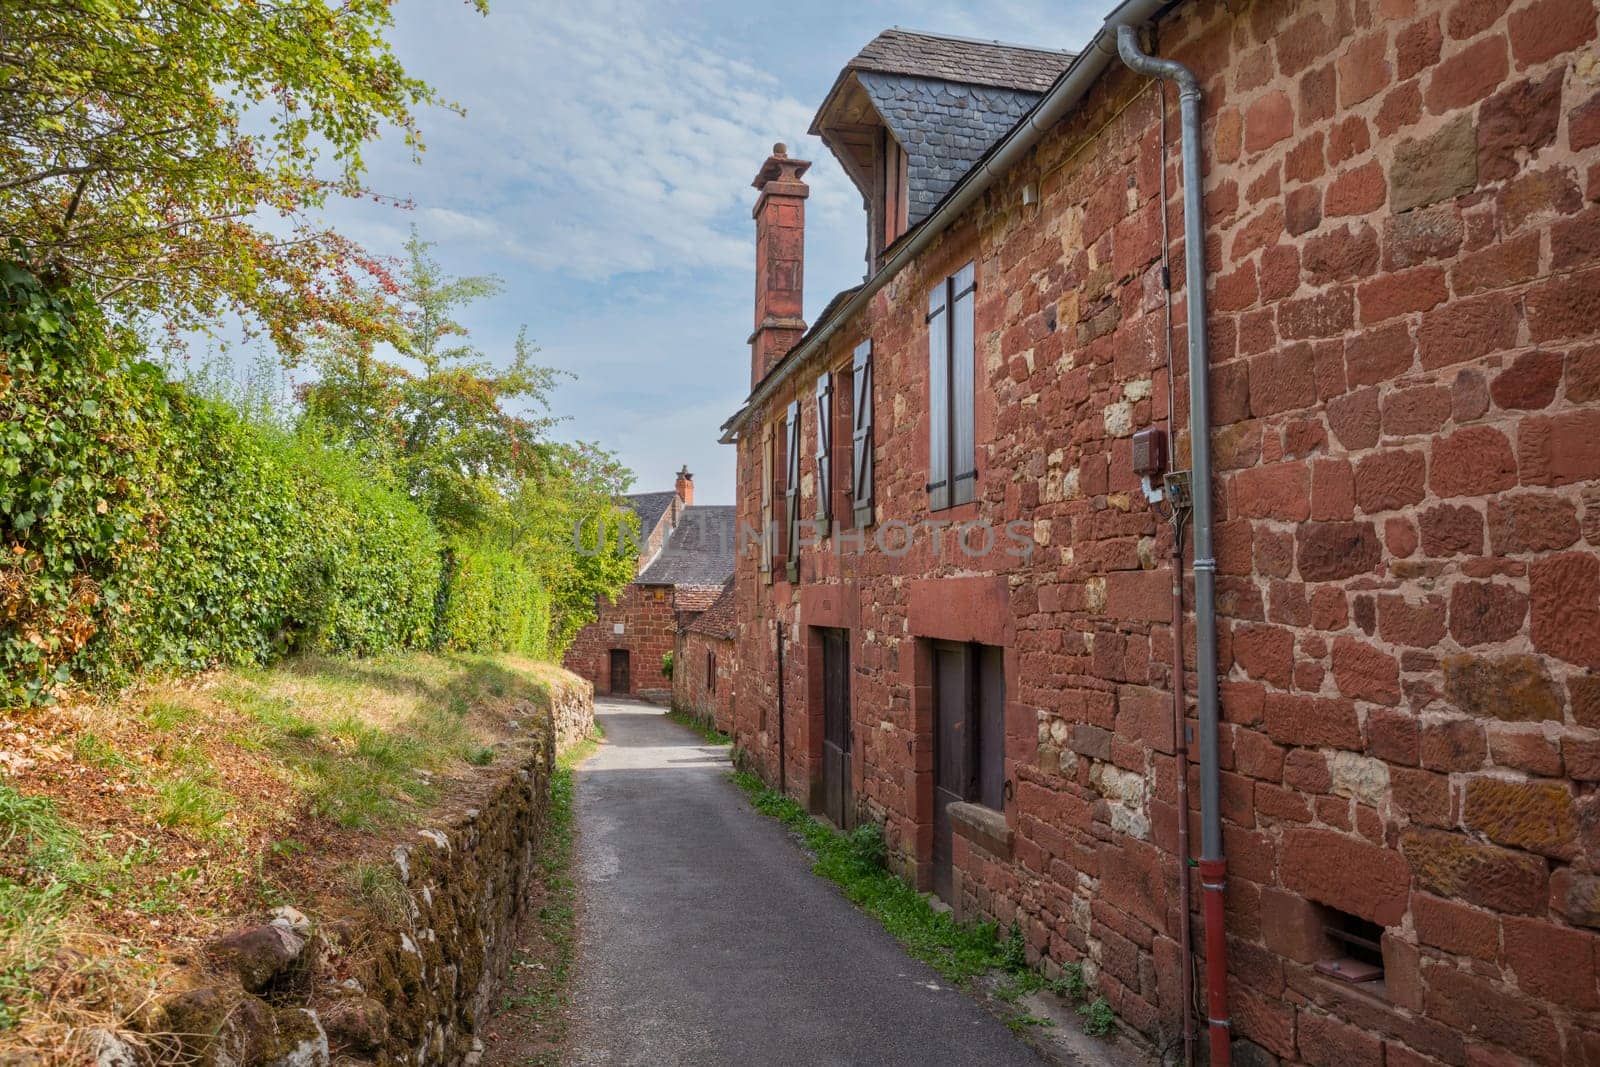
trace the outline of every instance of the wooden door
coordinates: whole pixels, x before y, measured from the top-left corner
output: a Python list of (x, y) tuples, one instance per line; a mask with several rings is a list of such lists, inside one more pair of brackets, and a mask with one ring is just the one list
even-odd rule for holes
[(610, 685), (609, 692), (616, 694), (626, 694), (631, 692), (630, 663), (630, 654), (628, 650), (622, 649), (612, 649), (610, 653)]
[(967, 645), (937, 643), (934, 648), (935, 666), (934, 838), (932, 855), (935, 892), (945, 901), (953, 904), (953, 832), (948, 809), (950, 804), (968, 799), (971, 793), (970, 736), (969, 710), (972, 706), (973, 664)]
[(822, 633), (823, 671), (823, 746), (822, 777), (824, 812), (840, 829), (850, 829), (854, 823), (851, 720), (850, 705), (849, 631), (840, 629), (824, 629)]

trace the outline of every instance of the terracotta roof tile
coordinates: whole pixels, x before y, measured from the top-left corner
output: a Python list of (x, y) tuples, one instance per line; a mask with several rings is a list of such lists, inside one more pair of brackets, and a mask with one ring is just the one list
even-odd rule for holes
[(696, 633), (720, 639), (733, 639), (736, 635), (736, 610), (733, 581), (731, 577), (723, 587), (718, 598), (686, 628), (687, 632)]

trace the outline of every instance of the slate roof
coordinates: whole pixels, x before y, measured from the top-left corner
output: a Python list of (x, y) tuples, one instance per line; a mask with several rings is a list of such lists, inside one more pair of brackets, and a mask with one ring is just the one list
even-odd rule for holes
[(624, 505), (635, 513), (639, 520), (642, 537), (647, 540), (657, 524), (669, 508), (677, 495), (675, 491), (656, 492), (633, 494), (623, 497)]
[(878, 34), (845, 68), (851, 70), (905, 75), (965, 84), (1006, 87), (1042, 95), (1065, 69), (1074, 54), (1056, 50), (913, 31), (895, 27)]
[(686, 628), (687, 632), (696, 633), (719, 639), (730, 640), (736, 636), (736, 614), (733, 581), (731, 577), (724, 586), (716, 600), (692, 622)]
[(889, 129), (907, 155), (908, 224), (914, 226), (928, 216), (973, 164), (1041, 99), (1038, 93), (1014, 89), (863, 71), (856, 76)]
[(683, 510), (677, 526), (661, 551), (636, 580), (640, 585), (663, 585), (718, 588), (728, 580), (734, 569), (736, 541), (736, 514), (734, 506), (692, 506)]

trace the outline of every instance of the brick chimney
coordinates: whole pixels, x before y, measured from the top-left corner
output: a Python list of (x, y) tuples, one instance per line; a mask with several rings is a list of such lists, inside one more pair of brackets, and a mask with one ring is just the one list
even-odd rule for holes
[(752, 213), (756, 223), (756, 255), (755, 328), (750, 338), (752, 353), (752, 388), (804, 334), (803, 305), (804, 211), (810, 187), (801, 179), (811, 163), (789, 158), (784, 143), (777, 143), (752, 184), (761, 192)]
[(677, 474), (675, 489), (684, 507), (692, 506), (694, 494), (693, 477), (685, 464)]

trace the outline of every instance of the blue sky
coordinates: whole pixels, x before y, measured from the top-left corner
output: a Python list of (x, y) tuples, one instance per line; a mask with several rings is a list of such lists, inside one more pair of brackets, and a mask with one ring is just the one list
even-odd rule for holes
[(496, 0), (487, 19), (447, 0), (402, 0), (396, 6), (396, 49), (406, 67), (467, 108), (464, 119), (442, 111), (422, 115), (425, 152), (419, 165), (396, 137), (369, 152), (371, 185), (415, 202), (410, 212), (352, 203), (330, 209), (332, 221), (377, 252), (397, 253), (413, 223), (452, 272), (499, 274), (506, 290), (468, 316), (466, 324), (489, 355), (507, 354), (522, 323), (541, 349), (539, 361), (577, 374), (556, 396), (564, 437), (599, 441), (636, 470), (638, 490), (670, 489), (676, 469), (685, 462), (696, 475), (697, 503), (733, 502), (733, 449), (717, 444), (718, 428), (747, 392), (753, 281), (752, 178), (775, 140), (811, 161), (805, 285), (808, 317), (814, 318), (832, 293), (861, 279), (864, 224), (859, 197), (820, 142), (805, 135), (811, 117), (841, 66), (875, 34), (890, 25), (1065, 48), (1080, 47), (1100, 21), (1100, 6), (1008, 0), (971, 5), (939, 2), (791, 3), (655, 0)]

